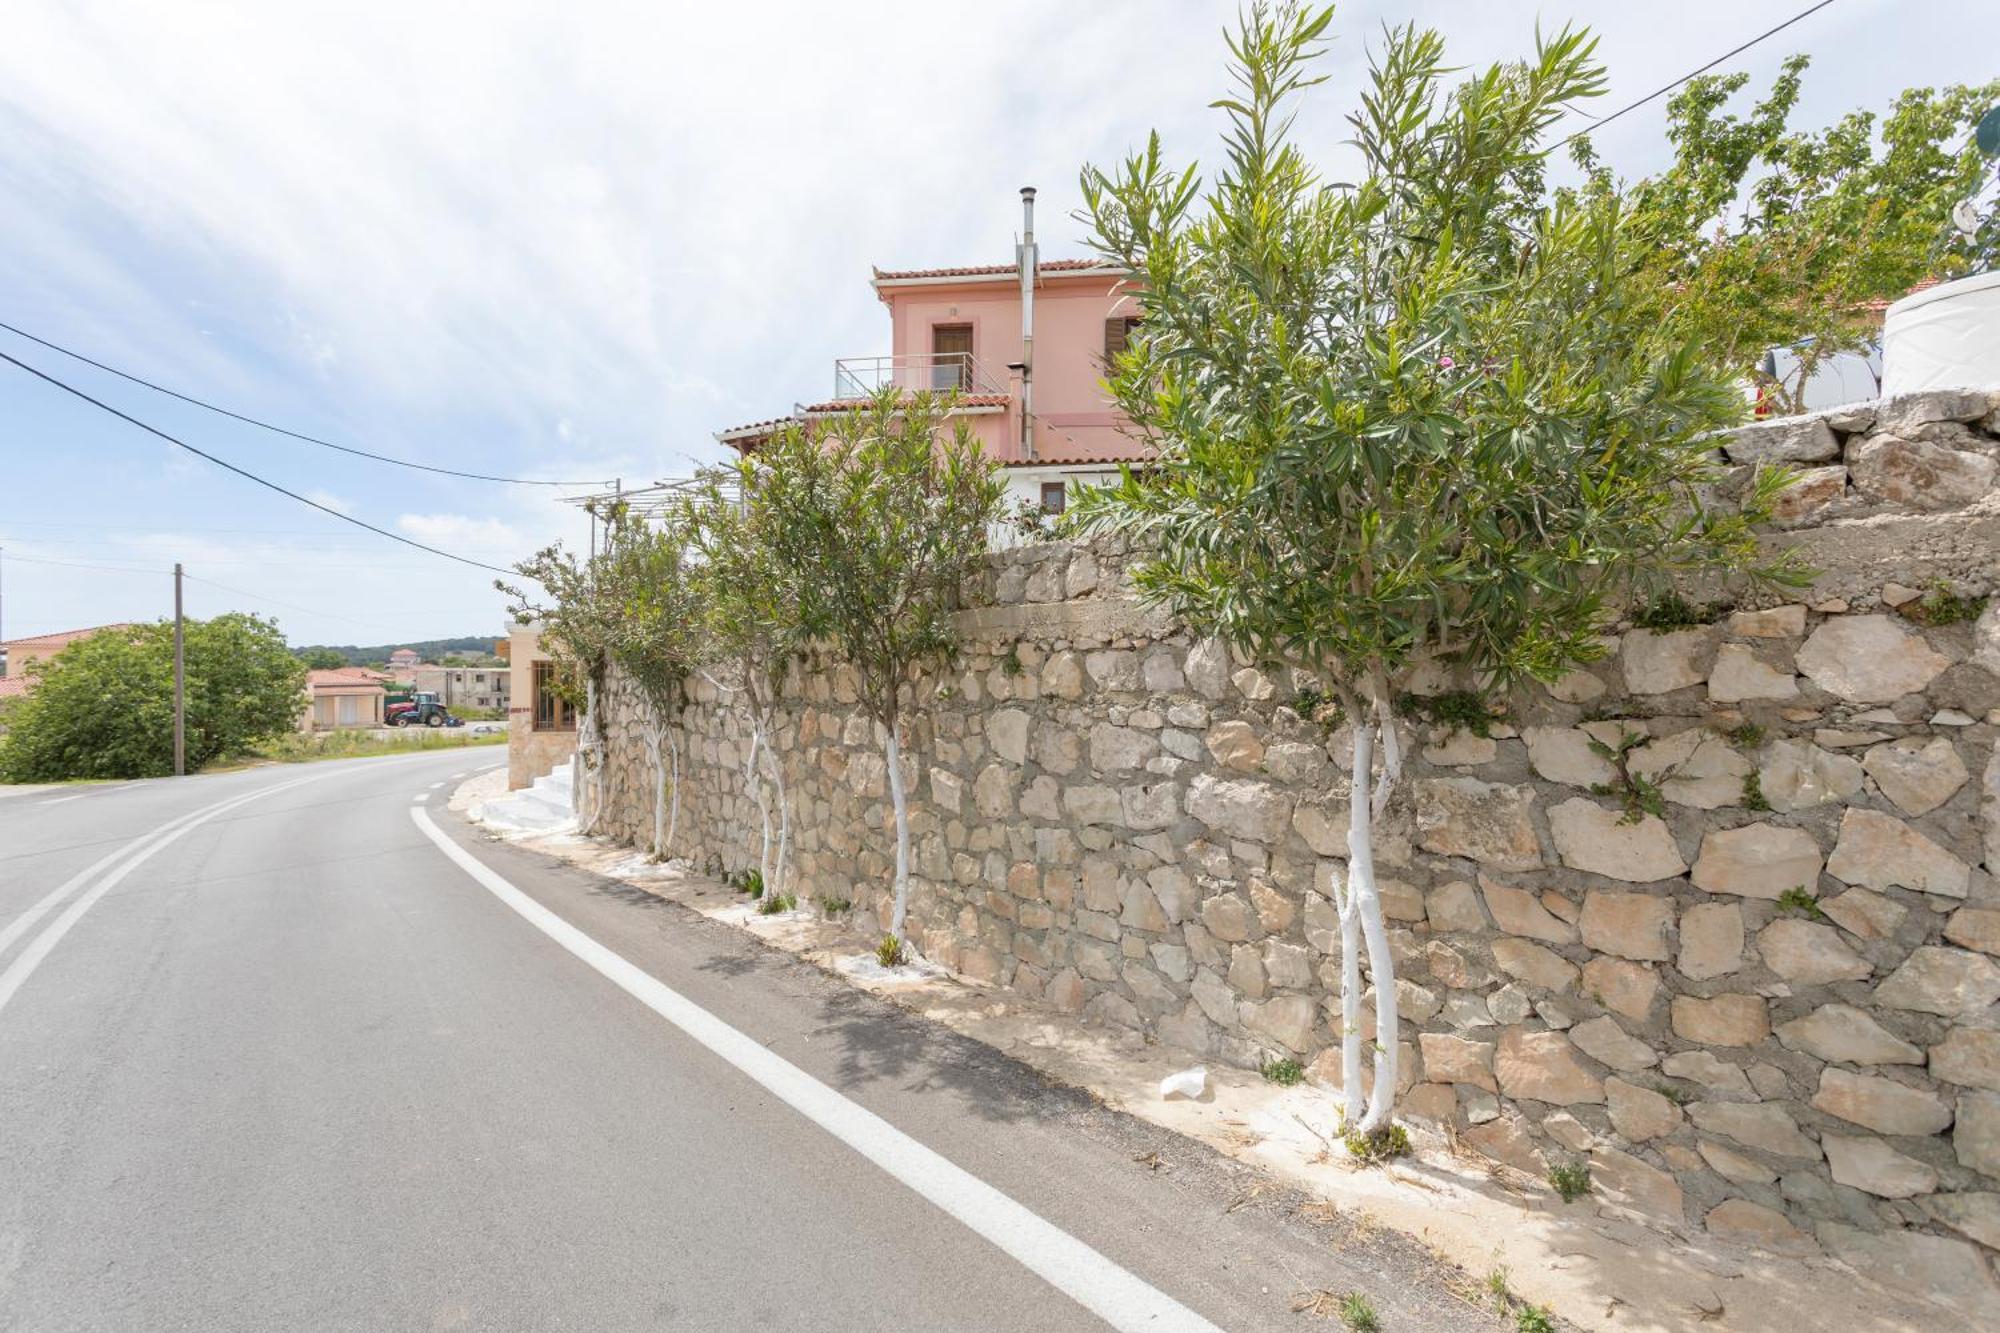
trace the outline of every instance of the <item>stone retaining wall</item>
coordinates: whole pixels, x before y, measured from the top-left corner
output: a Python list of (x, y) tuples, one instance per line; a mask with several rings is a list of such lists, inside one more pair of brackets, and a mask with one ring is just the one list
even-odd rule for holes
[[(1989, 1282), (2000, 1217), (2000, 603), (1972, 623), (1930, 624), (1924, 597), (1939, 579), (1972, 596), (1997, 587), (1994, 404), (1973, 395), (1928, 395), (1740, 431), (1727, 454), (1812, 465), (1780, 541), (1803, 541), (1826, 572), (1811, 594), (1663, 632), (1621, 626), (1604, 661), (1516, 699), (1485, 735), (1414, 721), (1411, 763), (1377, 840), (1404, 1024), (1403, 1110), (1538, 1176), (1550, 1162), (1588, 1158), (1601, 1195), (1668, 1221), (1772, 1246), (1933, 1267)], [(1345, 853), (1348, 737), (1299, 715), (1292, 684), (1130, 600), (1120, 547), (1041, 545), (994, 556), (964, 626), (964, 655), (911, 725), (907, 757), (914, 849), (911, 934), (923, 953), (967, 975), (1212, 1058), (1250, 1066), (1277, 1051), (1337, 1080), (1338, 928), (1325, 888)], [(790, 786), (796, 887), (885, 916), (892, 848), (880, 738), (856, 710), (852, 674), (836, 666), (794, 675), (774, 739)], [(742, 716), (703, 684), (681, 718), (685, 773), (679, 854), (729, 871), (756, 864), (757, 813), (741, 782)], [(629, 697), (613, 684), (608, 830), (640, 841), (651, 835), (651, 778)], [(1629, 817), (1618, 790), (1640, 778), (1660, 791), (1660, 812)], [(1593, 748), (1628, 744), (1622, 769)]]

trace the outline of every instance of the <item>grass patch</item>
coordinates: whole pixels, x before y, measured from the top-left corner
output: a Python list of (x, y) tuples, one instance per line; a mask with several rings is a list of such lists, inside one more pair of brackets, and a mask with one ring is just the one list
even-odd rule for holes
[(1566, 1205), (1593, 1192), (1589, 1165), (1580, 1160), (1552, 1165), (1548, 1173), (1548, 1182)]
[(1330, 736), (1345, 720), (1345, 710), (1338, 699), (1317, 688), (1309, 686), (1296, 691), (1290, 707), (1304, 720), (1317, 726), (1323, 735)]
[(790, 895), (772, 894), (761, 896), (757, 910), (759, 914), (768, 916), (791, 911), (796, 905), (796, 900)]
[(1341, 1322), (1353, 1333), (1378, 1333), (1380, 1326), (1379, 1318), (1372, 1305), (1365, 1296), (1358, 1292), (1350, 1292), (1343, 1298), (1340, 1309)]
[(753, 899), (759, 899), (763, 896), (764, 886), (761, 870), (756, 869), (748, 869), (726, 875), (723, 881), (733, 890), (746, 895)]
[(1723, 602), (1691, 603), (1674, 592), (1666, 592), (1635, 611), (1631, 621), (1637, 628), (1661, 632), (1712, 624), (1734, 609), (1733, 604)]
[(285, 763), (299, 763), (502, 745), (508, 740), (505, 732), (476, 734), (428, 729), (384, 738), (362, 728), (313, 733), (290, 733), (253, 745), (242, 757)]
[(1591, 752), (1611, 763), (1617, 774), (1611, 783), (1593, 784), (1591, 790), (1598, 795), (1614, 795), (1620, 798), (1623, 810), (1619, 823), (1629, 825), (1637, 824), (1647, 814), (1664, 818), (1665, 806), (1662, 783), (1679, 769), (1677, 765), (1663, 772), (1657, 780), (1630, 770), (1629, 753), (1649, 740), (1646, 733), (1621, 729), (1620, 739), (1615, 747), (1593, 737), (1588, 742)]
[(1939, 582), (1922, 598), (1906, 603), (1896, 610), (1904, 617), (1924, 626), (1943, 626), (1974, 621), (1982, 614), (1988, 603), (1988, 598), (1967, 596), (1956, 593), (1947, 585)]
[(1524, 1306), (1517, 1311), (1515, 1325), (1517, 1333), (1555, 1333), (1555, 1325), (1551, 1315), (1544, 1307)]
[(1474, 691), (1458, 690), (1431, 696), (1403, 693), (1395, 700), (1394, 711), (1400, 716), (1469, 732), (1482, 738), (1490, 735), (1491, 724), (1500, 719), (1500, 715), (1489, 708), (1485, 697)]
[(828, 916), (835, 916), (846, 913), (852, 906), (851, 900), (827, 894), (821, 894), (814, 900), (824, 914)]
[(1411, 1147), (1407, 1133), (1403, 1126), (1395, 1123), (1371, 1132), (1350, 1131), (1343, 1134), (1343, 1145), (1354, 1160), (1366, 1164), (1377, 1164), (1409, 1155)]
[(1024, 671), (1024, 666), (1020, 658), (1017, 645), (1010, 645), (1006, 653), (999, 662), (1004, 676), (1012, 678), (1021, 676)]
[(1260, 1066), (1260, 1073), (1266, 1081), (1283, 1086), (1292, 1086), (1302, 1082), (1305, 1073), (1304, 1068), (1298, 1060), (1288, 1057), (1277, 1059), (1266, 1059)]
[(1765, 728), (1754, 722), (1746, 721), (1724, 732), (1725, 738), (1733, 745), (1740, 749), (1754, 749), (1760, 746), (1765, 737)]
[(1742, 778), (1741, 803), (1748, 810), (1761, 812), (1770, 811), (1772, 807), (1762, 791), (1760, 773), (1753, 770)]
[(885, 968), (893, 968), (902, 965), (908, 961), (908, 951), (904, 942), (892, 933), (885, 934), (875, 950), (875, 955), (879, 965)]
[(1815, 919), (1824, 919), (1824, 913), (1818, 903), (1816, 896), (1801, 885), (1786, 890), (1777, 898), (1777, 905), (1780, 911), (1796, 912)]

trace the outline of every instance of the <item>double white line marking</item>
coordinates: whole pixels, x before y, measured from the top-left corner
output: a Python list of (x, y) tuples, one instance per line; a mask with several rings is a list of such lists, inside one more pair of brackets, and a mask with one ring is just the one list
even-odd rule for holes
[(68, 932), (94, 904), (144, 862), (193, 829), (249, 803), (333, 775), (326, 772), (253, 791), (177, 817), (117, 849), (70, 878), (0, 930), (0, 957), (41, 920), (74, 894), (80, 895), (16, 957), (0, 976), (0, 1011)]

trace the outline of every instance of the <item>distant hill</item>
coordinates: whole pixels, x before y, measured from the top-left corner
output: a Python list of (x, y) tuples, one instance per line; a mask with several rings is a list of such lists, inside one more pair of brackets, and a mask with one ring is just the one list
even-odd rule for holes
[(375, 645), (294, 645), (293, 651), (302, 656), (319, 650), (339, 654), (350, 666), (385, 661), (393, 651), (405, 647), (415, 650), (427, 661), (434, 662), (445, 655), (490, 656), (499, 635), (488, 634), (475, 636), (422, 640), (411, 640)]

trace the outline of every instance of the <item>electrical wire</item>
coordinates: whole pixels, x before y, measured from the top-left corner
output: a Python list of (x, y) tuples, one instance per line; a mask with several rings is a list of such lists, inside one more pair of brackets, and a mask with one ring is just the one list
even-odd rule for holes
[(522, 576), (520, 571), (490, 564), (434, 547), (371, 524), (311, 499), (185, 442), (5, 352), (0, 352), (0, 359), (120, 419), (205, 460), (318, 511), (396, 542), (455, 562), (509, 576)]
[[(229, 593), (280, 608), (378, 631), (386, 628), (384, 622), (360, 619), (312, 609), (225, 584), (183, 571), (183, 578), (190, 582), (202, 584)], [(426, 612), (421, 613), (413, 612), (408, 618), (413, 619), (420, 615), (434, 618), (434, 613)]]
[(613, 483), (603, 481), (558, 481), (509, 477), (465, 471), (420, 463), (344, 445), (297, 431), (225, 408), (109, 365), (0, 320), (1, 329), (70, 358), (153, 391), (234, 420), (303, 442), (391, 465), (459, 478), (506, 484), (551, 487), (605, 486)]
[(6, 563), (28, 563), (124, 573), (165, 574), (171, 572), (152, 566), (130, 565), (117, 565), (80, 562), (28, 556), (8, 553), (3, 556)]
[[(362, 619), (305, 607), (183, 571), (182, 577), (189, 582), (202, 584), (239, 596), (304, 614), (351, 624), (378, 631), (387, 628), (384, 621)], [(138, 574), (165, 579), (172, 578), (172, 569), (161, 566), (116, 565), (60, 560), (42, 557), (5, 554), (0, 560), (6, 564), (23, 563), (129, 574)], [(412, 612), (401, 618), (435, 617), (433, 612)]]
[(1576, 131), (1558, 143), (1553, 151), (1559, 150), (1577, 138), (1592, 132), (1662, 96), (1831, 4), (1834, 0), (1818, 0), (1818, 2), (1719, 56), (1693, 71), (1626, 106)]

